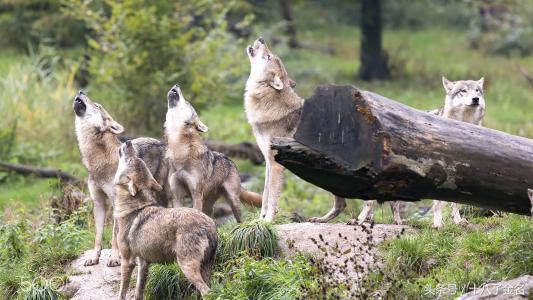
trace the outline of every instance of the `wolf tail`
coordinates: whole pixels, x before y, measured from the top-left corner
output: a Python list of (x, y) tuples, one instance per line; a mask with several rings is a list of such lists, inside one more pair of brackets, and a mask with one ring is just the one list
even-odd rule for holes
[(261, 207), (262, 205), (262, 196), (259, 194), (254, 192), (248, 191), (245, 189), (241, 187), (239, 198), (240, 198), (241, 202), (256, 207)]

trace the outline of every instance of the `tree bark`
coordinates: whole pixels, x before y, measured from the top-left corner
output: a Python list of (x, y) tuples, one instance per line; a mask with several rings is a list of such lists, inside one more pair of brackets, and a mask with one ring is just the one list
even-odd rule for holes
[(361, 0), (361, 48), (360, 59), (361, 65), (359, 71), (359, 78), (368, 81), (378, 79), (383, 80), (390, 79), (390, 74), (387, 61), (387, 58), (382, 48), (382, 23), (381, 4), (380, 0)]
[(414, 109), (371, 92), (362, 91), (352, 86), (325, 85), (320, 87), (310, 99), (306, 100), (301, 119), (293, 139), (276, 139), (271, 147), (277, 150), (276, 160), (302, 178), (339, 196), (350, 198), (416, 201), (422, 199), (434, 199), (461, 203), (520, 214), (530, 214), (531, 204), (528, 198), (527, 189), (533, 187), (533, 140), (508, 134), (495, 130), (437, 116)]
[(297, 39), (296, 33), (296, 29), (293, 21), (293, 17), (292, 10), (290, 4), (290, 0), (279, 0), (279, 2), (283, 19), (286, 21), (286, 34), (288, 35), (289, 39), (289, 44), (290, 48), (298, 48), (301, 46), (300, 45)]

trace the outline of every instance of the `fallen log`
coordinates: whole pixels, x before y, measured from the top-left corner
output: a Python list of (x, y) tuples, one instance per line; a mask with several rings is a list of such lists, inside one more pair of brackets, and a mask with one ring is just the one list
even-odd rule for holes
[(64, 172), (59, 169), (49, 168), (42, 168), (26, 165), (14, 164), (3, 161), (0, 161), (0, 170), (12, 171), (22, 175), (32, 175), (43, 178), (57, 178), (61, 181), (77, 185), (81, 183), (80, 179), (68, 173)]
[(531, 206), (526, 189), (533, 187), (533, 140), (508, 134), (495, 130), (440, 117), (415, 109), (373, 93), (360, 90), (352, 86), (326, 85), (318, 88), (314, 95), (305, 102), (301, 120), (293, 139), (282, 138), (273, 140), (272, 148), (278, 150), (276, 160), (300, 177), (337, 195), (348, 198), (417, 201), (421, 199), (434, 199), (467, 204), (498, 210), (529, 215)]
[[(227, 156), (233, 158), (237, 158), (246, 160), (250, 160), (253, 164), (258, 165), (262, 164), (264, 162), (264, 158), (258, 146), (254, 143), (246, 141), (240, 143), (234, 144), (229, 144), (217, 141), (207, 140), (205, 142), (208, 148), (214, 151), (222, 153)], [(120, 136), (119, 139), (123, 142), (133, 139), (138, 137), (126, 136)], [(166, 139), (157, 138), (161, 141), (163, 141)]]

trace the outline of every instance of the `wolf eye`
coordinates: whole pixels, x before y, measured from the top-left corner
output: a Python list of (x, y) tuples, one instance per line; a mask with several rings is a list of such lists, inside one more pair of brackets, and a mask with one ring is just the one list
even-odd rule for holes
[(270, 54), (267, 54), (266, 58), (268, 59), (266, 60), (270, 60), (271, 58)]
[(463, 89), (459, 92), (464, 93), (468, 92), (464, 89)]

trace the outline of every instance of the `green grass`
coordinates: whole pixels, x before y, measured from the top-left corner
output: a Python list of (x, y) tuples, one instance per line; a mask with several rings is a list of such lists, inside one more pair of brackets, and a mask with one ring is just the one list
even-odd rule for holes
[(58, 187), (58, 183), (56, 179), (23, 179), (15, 180), (11, 182), (0, 184), (0, 208), (16, 207), (22, 204), (31, 209), (40, 209), (42, 202), (43, 202), (53, 196), (56, 196), (60, 194)]
[(419, 232), (385, 243), (382, 248), (386, 263), (384, 270), (388, 277), (393, 279), (395, 283), (392, 292), (400, 298), (424, 295), (424, 289), (431, 290), (437, 289), (439, 285), (454, 285), (458, 288), (454, 294), (446, 295), (445, 299), (451, 298), (480, 285), (492, 281), (508, 280), (526, 274), (533, 274), (533, 222), (527, 217), (512, 215), (507, 215), (501, 218), (475, 218), (470, 221), (474, 224), (466, 229), (453, 225), (447, 225), (440, 231), (436, 231), (426, 226)]

